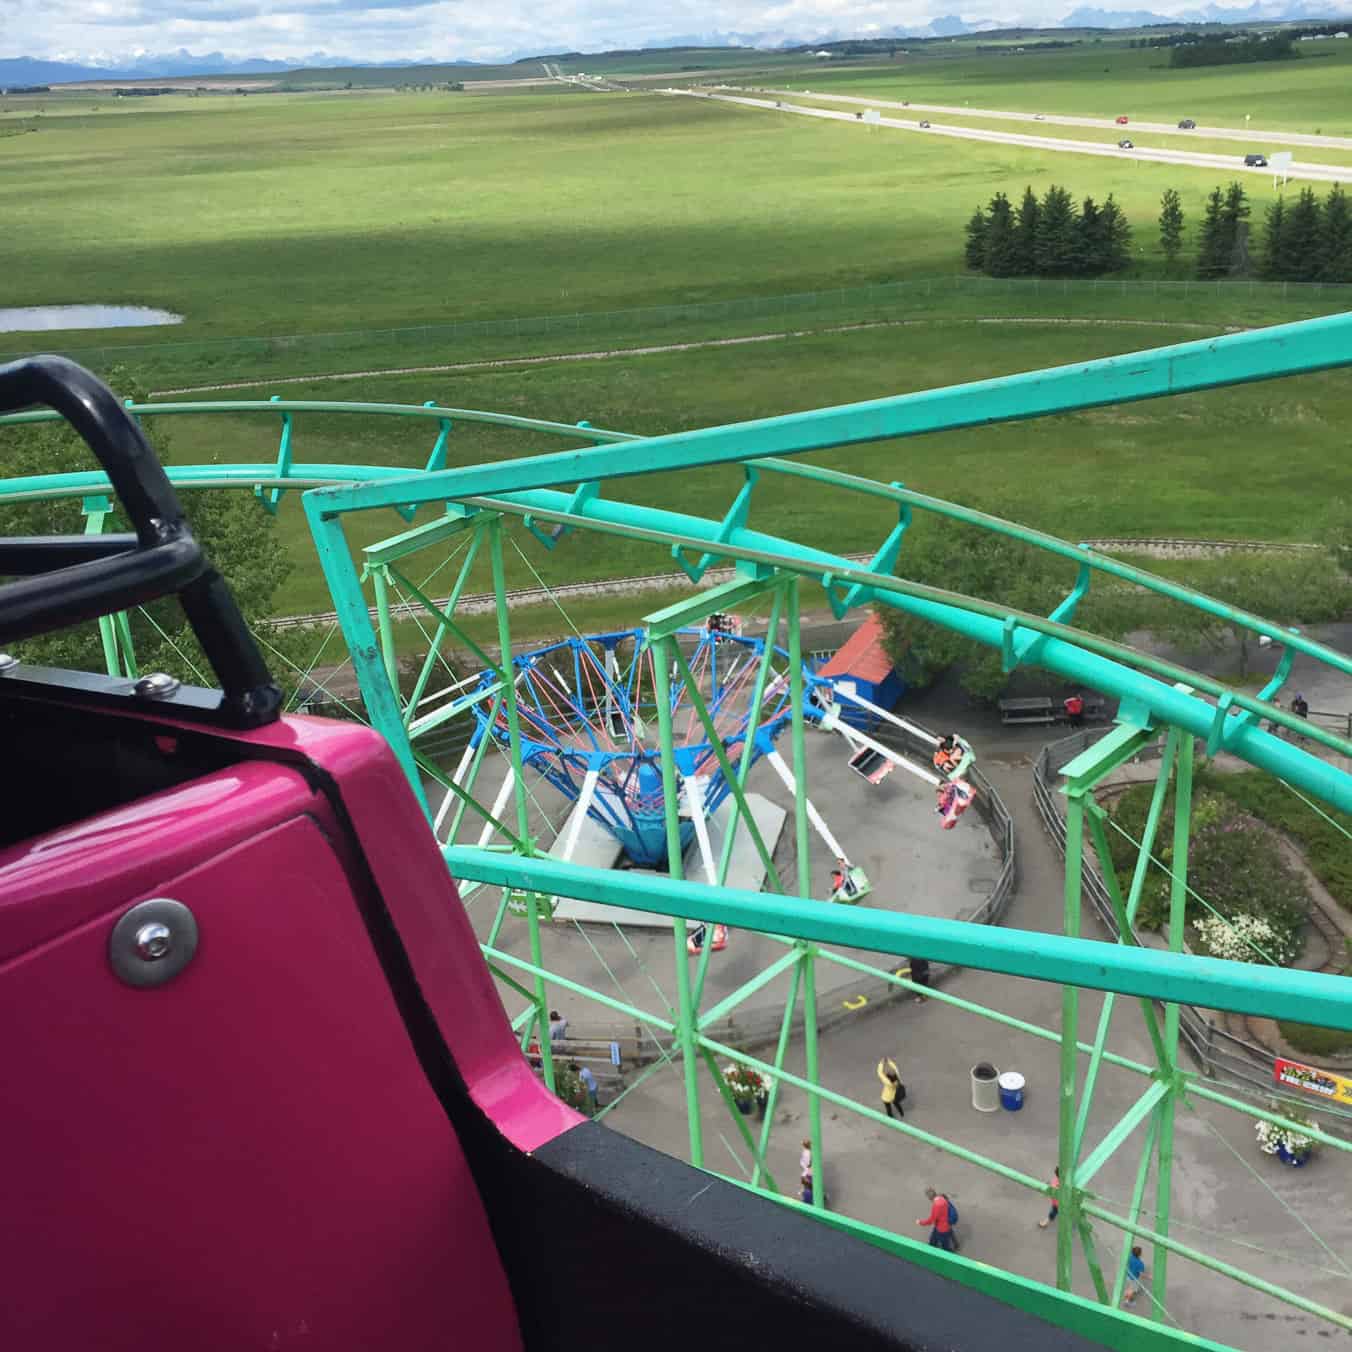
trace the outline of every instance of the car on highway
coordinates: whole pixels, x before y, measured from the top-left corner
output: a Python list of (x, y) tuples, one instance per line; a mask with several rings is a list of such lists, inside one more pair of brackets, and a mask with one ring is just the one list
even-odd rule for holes
[(921, 120), (918, 125), (920, 129), (928, 129), (931, 127), (931, 123), (927, 120)]
[(1179, 129), (1195, 129), (1197, 124), (1194, 119), (1186, 118), (1179, 121), (1177, 125)]
[(1124, 149), (1133, 149), (1134, 147), (1133, 143), (1130, 139), (1124, 138), (1117, 143), (1119, 148)]
[(1115, 120), (1118, 125), (1127, 125), (1129, 120), (1127, 115), (1118, 115)]
[(1244, 156), (1244, 163), (1246, 167), (1266, 167), (1268, 163), (1267, 157), (1261, 153), (1249, 153)]
[(1045, 115), (1041, 114), (1034, 114), (1034, 120), (1043, 121), (1045, 120)]

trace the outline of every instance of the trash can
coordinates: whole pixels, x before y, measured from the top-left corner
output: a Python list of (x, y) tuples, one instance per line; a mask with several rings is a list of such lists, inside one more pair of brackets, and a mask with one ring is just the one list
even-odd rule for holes
[(1000, 1106), (998, 1083), (999, 1072), (992, 1064), (983, 1062), (971, 1067), (972, 1107), (983, 1112), (996, 1112)]
[(1008, 1111), (1019, 1111), (1023, 1106), (1025, 1079), (1020, 1073), (1009, 1071), (998, 1076), (999, 1105)]

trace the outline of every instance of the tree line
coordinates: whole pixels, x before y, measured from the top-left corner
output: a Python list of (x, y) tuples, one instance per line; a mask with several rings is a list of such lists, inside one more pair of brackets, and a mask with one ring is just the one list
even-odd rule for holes
[(1078, 208), (1068, 189), (1051, 184), (1040, 201), (1028, 186), (1017, 211), (1003, 192), (997, 193), (986, 207), (978, 207), (966, 227), (965, 262), (970, 269), (995, 277), (1037, 276), (1054, 277), (1092, 276), (1124, 269), (1129, 262), (1131, 233), (1128, 221), (1111, 193), (1101, 205), (1088, 196)]
[[(1251, 208), (1243, 185), (1233, 181), (1227, 188), (1215, 187), (1207, 199), (1199, 230), (1196, 275), (1205, 280), (1256, 273), (1268, 280), (1341, 283), (1352, 282), (1352, 210), (1342, 186), (1334, 184), (1322, 202), (1311, 187), (1303, 187), (1292, 202), (1281, 196), (1267, 208), (1261, 245), (1255, 262), (1249, 242)], [(1161, 247), (1171, 265), (1176, 262), (1182, 249), (1185, 219), (1179, 194), (1171, 188), (1162, 195), (1159, 222)]]
[(1174, 46), (1171, 51), (1169, 64), (1173, 68), (1186, 68), (1290, 59), (1296, 56), (1293, 39), (1283, 34), (1269, 37), (1252, 37), (1239, 40), (1219, 38), (1210, 38)]

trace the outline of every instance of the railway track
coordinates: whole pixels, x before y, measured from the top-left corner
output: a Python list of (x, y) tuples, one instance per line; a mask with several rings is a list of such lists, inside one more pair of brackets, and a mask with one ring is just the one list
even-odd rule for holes
[[(1134, 552), (1156, 557), (1189, 557), (1237, 552), (1285, 552), (1319, 549), (1315, 544), (1239, 541), (1109, 537), (1082, 541), (1085, 546), (1103, 552)], [(665, 590), (681, 586), (689, 580), (684, 573), (674, 572), (562, 584), (556, 587), (519, 588), (508, 594), (509, 609), (565, 600)], [(262, 627), (277, 630), (307, 627), (327, 627), (338, 623), (336, 611), (275, 617), (261, 622)], [(460, 597), (456, 612), (469, 615), (491, 613), (495, 606), (494, 593), (478, 593)], [(392, 617), (406, 620), (425, 613), (418, 603), (400, 603), (391, 607)], [(704, 577), (708, 585), (725, 582), (735, 574), (733, 568), (711, 569)], [(845, 555), (852, 562), (869, 562), (871, 553)], [(436, 605), (445, 607), (450, 597), (435, 598)], [(370, 609), (373, 621), (376, 617), (375, 607)]]

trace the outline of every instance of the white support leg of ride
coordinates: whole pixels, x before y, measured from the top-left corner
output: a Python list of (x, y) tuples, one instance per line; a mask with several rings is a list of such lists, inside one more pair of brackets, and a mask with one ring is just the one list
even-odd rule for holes
[(943, 782), (939, 777), (857, 730), (841, 722), (836, 729), (856, 750), (866, 747), (881, 755), (899, 768), (905, 769), (933, 786), (937, 786)]
[[(500, 821), (507, 801), (512, 792), (514, 786), (515, 774), (514, 768), (509, 763), (504, 781), (491, 810), (491, 816)], [(495, 829), (493, 821), (485, 822), (477, 845), (481, 848), (488, 844)]]
[[(848, 858), (810, 798), (806, 798), (806, 810), (809, 821), (835, 858)], [(796, 779), (792, 771), (777, 750), (771, 750), (766, 758), (781, 779), (790, 793), (797, 795)]]
[(865, 708), (876, 715), (901, 728), (929, 745), (937, 746), (939, 739), (923, 729), (895, 715), (854, 692), (834, 686), (837, 697), (849, 700)]
[(597, 787), (599, 776), (599, 769), (589, 769), (586, 773), (581, 791), (569, 825), (568, 834), (561, 858), (565, 861), (571, 860), (580, 832), (582, 823), (588, 812)]
[[(451, 805), (456, 797), (453, 789), (448, 788), (442, 803), (439, 808), (434, 821), (434, 832), (438, 837)], [(474, 746), (472, 742), (467, 744), (452, 779), (452, 783), (457, 787), (461, 786), (463, 777), (466, 772), (474, 751)]]
[(693, 824), (701, 857), (709, 885), (716, 885), (717, 873), (713, 858), (704, 809), (704, 779), (699, 776), (691, 776), (684, 780)]

